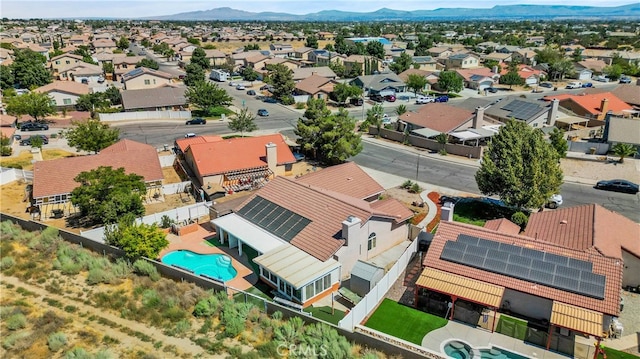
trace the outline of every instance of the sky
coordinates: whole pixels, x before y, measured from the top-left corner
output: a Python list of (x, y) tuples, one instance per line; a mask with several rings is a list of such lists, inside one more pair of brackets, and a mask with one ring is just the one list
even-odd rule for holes
[(175, 14), (185, 12), (210, 10), (216, 8), (225, 7), (252, 12), (261, 12), (268, 11), (295, 14), (304, 14), (317, 12), (323, 10), (337, 10), (359, 12), (371, 12), (384, 7), (397, 10), (431, 10), (444, 7), (481, 8), (490, 8), (496, 5), (531, 4), (540, 5), (561, 5), (606, 6), (611, 7), (632, 4), (634, 0), (466, 0), (446, 2), (430, 0), (261, 0), (207, 1), (157, 0), (122, 1), (116, 0), (83, 0), (69, 1), (47, 0), (0, 0), (0, 17), (14, 19), (39, 18), (75, 18), (98, 17), (135, 18)]

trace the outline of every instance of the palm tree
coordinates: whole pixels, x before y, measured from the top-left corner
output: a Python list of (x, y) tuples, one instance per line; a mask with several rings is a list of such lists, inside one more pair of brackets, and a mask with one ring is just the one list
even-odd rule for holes
[(636, 154), (637, 150), (633, 145), (625, 143), (616, 143), (612, 148), (613, 153), (617, 156), (620, 156), (619, 163), (623, 163), (625, 157), (627, 157), (632, 156)]
[(448, 138), (448, 134), (444, 133), (439, 133), (435, 138), (437, 142), (441, 145), (441, 148), (439, 152), (442, 154), (446, 154), (446, 150), (445, 147), (448, 142), (449, 136)]
[(408, 111), (406, 105), (402, 104), (396, 108), (396, 113), (399, 117), (400, 116)]
[(370, 108), (367, 112), (367, 118), (366, 122), (371, 125), (376, 126), (377, 130), (376, 138), (380, 136), (380, 130), (382, 126), (382, 121), (384, 114), (384, 110), (381, 104), (377, 104)]

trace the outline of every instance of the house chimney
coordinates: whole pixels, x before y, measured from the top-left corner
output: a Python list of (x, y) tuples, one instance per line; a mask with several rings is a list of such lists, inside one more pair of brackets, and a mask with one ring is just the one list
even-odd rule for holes
[(477, 106), (475, 115), (473, 118), (472, 128), (474, 129), (478, 129), (482, 126), (484, 115), (484, 111), (486, 110), (482, 107), (478, 107)]
[(277, 160), (277, 147), (275, 143), (270, 142), (265, 146), (266, 148), (266, 158), (268, 167), (274, 175), (276, 174)]
[(547, 113), (547, 125), (552, 126), (554, 126), (556, 121), (557, 115), (558, 114), (559, 100), (557, 99), (553, 99), (551, 103), (551, 107)]
[(349, 215), (346, 220), (342, 222), (342, 231), (341, 236), (345, 241), (345, 246), (349, 246), (349, 239), (355, 240), (355, 236), (359, 228), (361, 223), (360, 219), (352, 215)]
[(498, 73), (498, 66), (493, 66), (491, 71), (496, 74)]
[(600, 115), (598, 115), (598, 117), (599, 120), (604, 119), (608, 111), (609, 101), (607, 98), (603, 98), (602, 102), (601, 100)]

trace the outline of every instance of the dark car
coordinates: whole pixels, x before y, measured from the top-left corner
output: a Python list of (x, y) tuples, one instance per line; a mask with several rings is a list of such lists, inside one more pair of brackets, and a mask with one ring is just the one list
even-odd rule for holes
[(435, 102), (448, 102), (449, 98), (448, 96), (444, 95), (442, 96), (436, 97)]
[(494, 87), (488, 87), (490, 88), (486, 88), (486, 92), (487, 91), (491, 93), (497, 93), (498, 91), (498, 89)]
[(255, 90), (248, 90), (247, 93), (247, 95), (253, 96), (257, 95), (256, 94)]
[(206, 120), (202, 118), (196, 117), (198, 118), (193, 118), (189, 120), (187, 120), (185, 124), (188, 125), (195, 125), (202, 124), (202, 125), (206, 124)]
[(554, 87), (552, 83), (550, 82), (543, 82), (538, 86), (546, 88), (552, 88)]
[(379, 102), (383, 102), (384, 101), (384, 97), (378, 94), (372, 94), (374, 95), (370, 95), (369, 97), (371, 101)]
[(624, 76), (619, 79), (619, 83), (624, 84), (630, 84), (632, 80), (631, 79), (630, 77)]
[(20, 124), (20, 130), (23, 131), (31, 131), (48, 130), (49, 126), (47, 124), (38, 122), (25, 122)]
[(277, 99), (276, 99), (272, 97), (264, 97), (263, 102), (268, 103), (277, 103)]
[(269, 115), (269, 114), (268, 110), (264, 109), (259, 109), (257, 112), (258, 115), (264, 117), (270, 116)]
[(40, 137), (42, 140), (42, 144), (44, 145), (48, 144), (49, 140), (47, 137), (48, 136), (37, 134), (39, 135), (34, 135), (20, 141), (20, 145), (23, 146), (31, 146), (32, 142), (32, 138), (36, 137)]
[(592, 88), (593, 86), (594, 85), (590, 82), (585, 82), (587, 83), (582, 84), (582, 88)]
[(604, 190), (620, 192), (635, 194), (639, 192), (639, 185), (629, 181), (620, 179), (615, 179), (613, 180), (605, 180), (597, 182), (595, 186), (596, 189), (600, 189)]
[(389, 102), (395, 102), (396, 100), (396, 96), (394, 95), (388, 95), (384, 96), (385, 100)]
[(351, 98), (350, 101), (351, 104), (355, 106), (362, 106), (363, 104), (363, 100), (360, 98)]

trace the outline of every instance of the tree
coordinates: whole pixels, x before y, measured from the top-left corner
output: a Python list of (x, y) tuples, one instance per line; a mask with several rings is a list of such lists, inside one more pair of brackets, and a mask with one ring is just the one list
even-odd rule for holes
[(406, 53), (402, 53), (389, 67), (394, 73), (398, 74), (407, 70), (410, 68), (412, 63), (413, 63), (413, 59), (410, 55)]
[(291, 69), (282, 64), (277, 64), (273, 65), (267, 65), (268, 75), (268, 79), (273, 88), (272, 92), (274, 97), (284, 103), (290, 102), (290, 99), (295, 88), (295, 83), (293, 80), (293, 73)]
[(249, 111), (247, 107), (243, 107), (240, 113), (229, 121), (228, 127), (232, 130), (241, 133), (241, 137), (244, 137), (244, 132), (251, 132), (257, 130), (258, 128), (255, 122), (255, 115)]
[(339, 61), (331, 61), (328, 66), (332, 70), (333, 70), (336, 75), (341, 78), (343, 77), (347, 77), (346, 74), (346, 70), (344, 65)]
[(623, 164), (625, 156), (626, 157), (632, 156), (637, 153), (637, 149), (632, 145), (627, 143), (616, 143), (612, 148), (612, 150), (615, 155), (620, 157), (618, 162)]
[(114, 70), (114, 66), (112, 62), (103, 62), (102, 68), (105, 75), (108, 74), (113, 74), (115, 69)]
[(314, 35), (310, 35), (306, 37), (305, 46), (307, 47), (317, 49), (318, 47), (318, 38)]
[(110, 103), (106, 97), (104, 93), (98, 92), (86, 94), (79, 96), (76, 103), (76, 108), (81, 111), (91, 111), (91, 117), (94, 118), (95, 116), (96, 110), (100, 110), (109, 107)]
[(121, 105), (122, 103), (122, 97), (120, 91), (117, 87), (113, 86), (109, 86), (104, 92), (105, 98), (109, 100), (111, 105)]
[(6, 99), (7, 105), (6, 109), (8, 113), (16, 116), (29, 115), (36, 121), (44, 119), (45, 116), (57, 113), (56, 112), (56, 108), (48, 94), (35, 92), (31, 92), (21, 95), (12, 97)]
[(367, 43), (366, 49), (366, 53), (369, 55), (379, 59), (383, 59), (384, 57), (385, 51), (383, 46), (381, 42), (377, 41), (371, 41)]
[(124, 251), (126, 256), (131, 259), (136, 259), (142, 257), (153, 259), (157, 258), (161, 250), (168, 246), (169, 242), (166, 238), (166, 234), (155, 224), (135, 223), (133, 215), (126, 215), (119, 221), (117, 226), (107, 226), (105, 237), (106, 243), (120, 248)]
[(117, 43), (117, 47), (123, 51), (128, 49), (130, 44), (128, 39), (126, 37), (122, 36), (118, 41)]
[(475, 175), (476, 181), (481, 192), (486, 195), (498, 195), (507, 204), (521, 209), (542, 207), (550, 196), (558, 192), (563, 176), (558, 159), (558, 154), (551, 144), (544, 141), (543, 134), (540, 130), (529, 127), (525, 122), (512, 119), (507, 122), (493, 138), (487, 149), (484, 153), (481, 166)]
[(408, 111), (406, 105), (402, 104), (396, 108), (396, 113), (399, 117)]
[(72, 121), (72, 127), (66, 130), (62, 131), (62, 136), (66, 138), (69, 146), (76, 148), (76, 150), (82, 150), (97, 153), (101, 150), (115, 143), (119, 137), (119, 129), (115, 128), (110, 128), (108, 124), (100, 122), (100, 120), (94, 119), (90, 119), (86, 121)]
[(621, 76), (623, 72), (623, 70), (621, 66), (617, 64), (612, 65), (604, 67), (603, 72), (610, 79), (614, 81), (618, 80)]
[(10, 65), (14, 78), (14, 82), (24, 88), (40, 87), (52, 82), (52, 74), (46, 69), (45, 65), (47, 61), (45, 57), (41, 54), (28, 49), (16, 49), (14, 52), (14, 62)]
[(436, 140), (441, 146), (440, 152), (443, 154), (446, 154), (446, 150), (445, 147), (449, 140), (449, 135), (446, 133), (441, 133), (436, 136), (435, 137)]
[(4, 90), (7, 89), (12, 88), (15, 82), (15, 78), (13, 74), (12, 68), (9, 66), (0, 65), (0, 89)]
[(379, 137), (382, 125), (382, 121), (384, 114), (384, 107), (380, 104), (376, 104), (370, 108), (367, 112), (367, 116), (366, 123), (367, 125), (371, 125), (376, 127), (377, 131), (376, 137)]
[(418, 92), (423, 90), (427, 83), (427, 79), (423, 76), (418, 74), (409, 74), (406, 83), (408, 88), (414, 91), (414, 95)]
[(232, 97), (224, 90), (214, 83), (205, 81), (200, 81), (188, 87), (185, 93), (186, 98), (188, 99), (190, 103), (195, 105), (206, 111), (208, 111), (216, 107), (232, 105)]
[(143, 67), (149, 68), (152, 69), (157, 70), (159, 69), (159, 65), (156, 61), (146, 58), (144, 58), (135, 65), (136, 68)]
[(186, 74), (184, 80), (185, 85), (189, 86), (193, 86), (199, 82), (204, 82), (205, 75), (205, 71), (201, 66), (196, 63), (189, 63), (185, 68)]
[(304, 151), (323, 162), (329, 164), (334, 164), (343, 162), (350, 157), (357, 155), (362, 149), (361, 137), (355, 131), (355, 120), (349, 117), (348, 113), (342, 109), (337, 113), (333, 115), (327, 108), (323, 99), (309, 99), (307, 106), (308, 110), (305, 113), (305, 118), (300, 118), (294, 131), (298, 137), (297, 143), (301, 145)]
[(251, 82), (252, 87), (253, 86), (253, 82), (257, 80), (260, 76), (258, 72), (256, 72), (252, 67), (246, 66), (242, 72), (243, 80)]
[(525, 82), (525, 80), (521, 78), (518, 72), (510, 70), (508, 73), (500, 77), (499, 82), (499, 83), (509, 85), (510, 90), (511, 89), (513, 85), (523, 85)]
[(353, 85), (349, 85), (345, 83), (339, 83), (334, 86), (332, 94), (338, 103), (343, 104), (350, 98), (362, 97), (363, 90), (357, 86)]
[(210, 67), (210, 61), (211, 60), (207, 59), (205, 51), (202, 48), (198, 47), (193, 51), (190, 63), (191, 64), (196, 64), (200, 66), (203, 70), (208, 70)]
[(111, 224), (115, 223), (126, 214), (130, 214), (136, 217), (144, 215), (145, 211), (141, 198), (146, 192), (146, 187), (142, 176), (135, 174), (125, 174), (124, 168), (119, 168), (115, 170), (111, 167), (102, 166), (95, 169), (79, 173), (73, 180), (79, 184), (71, 193), (71, 202), (79, 208), (83, 221), (89, 224)]
[(5, 135), (0, 133), (0, 156), (10, 156), (12, 153), (12, 148), (11, 146), (10, 139), (6, 136)]
[(72, 52), (73, 54), (84, 57), (82, 61), (88, 63), (92, 64), (96, 64), (91, 55), (91, 53), (89, 47), (85, 45), (80, 45), (77, 49)]
[(550, 134), (550, 140), (551, 144), (558, 154), (558, 158), (565, 158), (567, 154), (568, 148), (568, 143), (564, 136), (564, 131), (557, 128), (554, 128)]
[(462, 91), (463, 85), (463, 79), (459, 76), (453, 71), (442, 71), (439, 76), (438, 81), (438, 87), (448, 93), (451, 92), (458, 92)]

